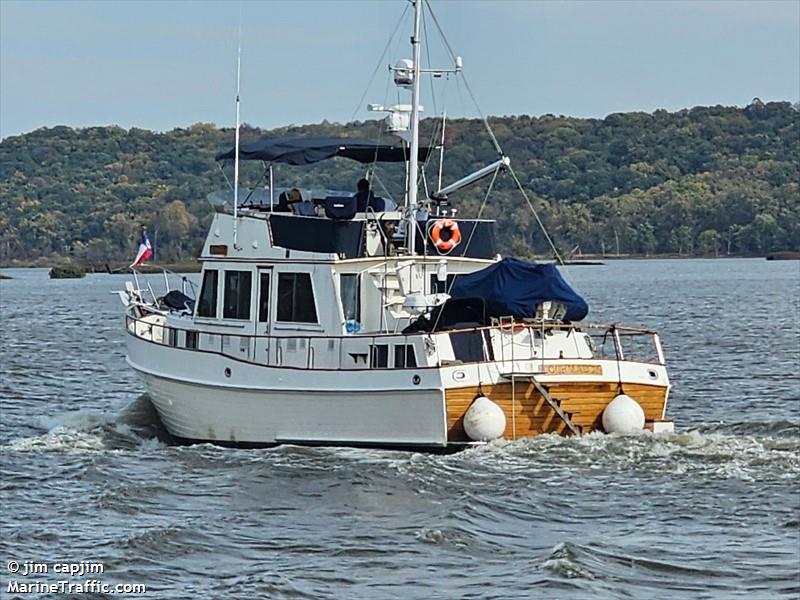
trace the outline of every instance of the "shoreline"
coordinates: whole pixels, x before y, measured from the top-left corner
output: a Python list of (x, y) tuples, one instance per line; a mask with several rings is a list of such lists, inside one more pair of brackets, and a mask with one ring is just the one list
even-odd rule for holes
[[(718, 260), (733, 259), (796, 260), (800, 260), (800, 252), (786, 251), (782, 252), (771, 252), (765, 255), (694, 255), (662, 254), (640, 255), (635, 254), (623, 255), (584, 254), (579, 256), (564, 259), (566, 266), (587, 266), (600, 265), (605, 261), (631, 260), (700, 259)], [(21, 259), (15, 259), (5, 262), (0, 262), (0, 269), (27, 268), (50, 268), (67, 264), (75, 264), (83, 268), (88, 273), (123, 273), (128, 271), (128, 263), (117, 261), (112, 261), (101, 263), (96, 262), (74, 261), (58, 257), (53, 258)], [(169, 271), (191, 273), (200, 272), (201, 266), (198, 260), (194, 259), (185, 260), (163, 263), (147, 264), (140, 268), (140, 272), (161, 272), (162, 267)], [(553, 261), (552, 257), (540, 255), (522, 258), (537, 262), (548, 262)]]
[[(68, 265), (76, 265), (84, 269), (86, 273), (125, 273), (129, 272), (128, 262), (111, 261), (104, 263), (65, 260), (60, 258), (53, 259), (17, 260), (0, 263), (0, 269), (31, 268), (50, 268)], [(187, 260), (164, 263), (149, 263), (139, 267), (139, 271), (143, 273), (160, 273), (162, 268), (172, 272), (191, 273), (200, 272), (201, 268), (200, 263), (196, 260)]]

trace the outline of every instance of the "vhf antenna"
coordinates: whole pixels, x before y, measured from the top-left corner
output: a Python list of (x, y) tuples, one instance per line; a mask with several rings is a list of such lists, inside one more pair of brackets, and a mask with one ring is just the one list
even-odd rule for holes
[(239, 156), (240, 134), (240, 76), (241, 58), (242, 36), (242, 9), (240, 4), (237, 63), (236, 86), (236, 117), (235, 140), (234, 179), (234, 201), (233, 214), (234, 218), (233, 227), (233, 247), (235, 251), (240, 249), (237, 244), (238, 238), (238, 194), (239, 172)]

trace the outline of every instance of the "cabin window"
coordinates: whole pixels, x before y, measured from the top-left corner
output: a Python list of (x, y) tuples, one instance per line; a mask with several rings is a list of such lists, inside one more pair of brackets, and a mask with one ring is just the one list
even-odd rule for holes
[(171, 327), (167, 329), (167, 335), (168, 345), (172, 347), (177, 347), (177, 330)]
[(438, 279), (436, 274), (432, 274), (430, 277), (430, 287), (431, 293), (447, 293), (452, 286), (457, 274), (448, 274), (445, 282), (440, 282)]
[(451, 332), (449, 336), (452, 346), (454, 354), (454, 358), (465, 363), (472, 362), (480, 362), (484, 360), (484, 348), (483, 343), (484, 339), (480, 331), (460, 331), (456, 332)]
[(198, 304), (197, 316), (215, 318), (217, 313), (217, 296), (218, 270), (205, 270), (200, 296)]
[(340, 274), (340, 294), (345, 321), (360, 321), (360, 280), (358, 274)]
[(259, 294), (258, 317), (258, 322), (269, 322), (269, 302), (270, 280), (270, 274), (263, 271), (260, 275), (260, 287)]
[(225, 281), (223, 311), (223, 318), (229, 319), (250, 320), (251, 287), (251, 273), (248, 271), (225, 271)]
[(403, 344), (401, 345), (395, 345), (394, 349), (395, 353), (394, 360), (394, 368), (413, 368), (417, 367), (414, 346), (409, 344)]
[(371, 368), (388, 368), (388, 345), (384, 344), (371, 345), (371, 362), (370, 364)]
[(188, 349), (197, 349), (197, 339), (198, 333), (195, 331), (185, 331), (185, 347)]
[(318, 323), (310, 274), (306, 273), (279, 273), (278, 288), (277, 320), (302, 323)]

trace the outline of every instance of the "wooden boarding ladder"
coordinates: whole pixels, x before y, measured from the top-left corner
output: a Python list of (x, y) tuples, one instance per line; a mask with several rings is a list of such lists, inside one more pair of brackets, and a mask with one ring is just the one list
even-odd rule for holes
[(512, 410), (515, 405), (514, 390), (516, 381), (524, 381), (532, 383), (548, 404), (559, 417), (572, 434), (578, 436), (582, 433), (580, 430), (572, 421), (570, 417), (561, 407), (558, 400), (554, 399), (546, 388), (538, 381), (533, 373), (508, 373), (501, 376), (507, 379), (510, 379), (512, 383)]
[[(500, 375), (506, 379), (510, 379), (512, 384), (512, 428), (514, 432), (514, 438), (516, 438), (515, 409), (515, 385), (516, 381), (525, 381), (533, 384), (537, 390), (552, 409), (558, 416), (573, 435), (579, 436), (581, 433), (580, 429), (573, 423), (570, 417), (561, 407), (558, 400), (554, 399), (549, 392), (536, 378), (534, 373), (529, 372), (516, 373), (513, 372)], [(500, 328), (508, 327), (512, 333), (511, 348), (511, 363), (514, 364), (514, 352), (513, 333), (515, 326), (515, 319), (512, 317), (500, 318), (499, 323)], [(533, 350), (531, 350), (531, 358), (533, 358)], [(505, 356), (501, 359), (505, 361)]]

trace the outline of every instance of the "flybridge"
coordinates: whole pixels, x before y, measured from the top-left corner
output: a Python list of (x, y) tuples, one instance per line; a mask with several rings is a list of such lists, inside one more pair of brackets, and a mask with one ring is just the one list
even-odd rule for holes
[[(293, 213), (271, 212), (268, 197), (261, 189), (261, 194), (253, 197), (239, 212), (242, 227), (260, 239), (257, 249), (245, 245), (239, 252), (233, 253), (232, 240), (228, 238), (230, 206), (223, 198), (230, 200), (230, 193), (220, 192), (212, 194), (218, 215), (207, 241), (208, 248), (219, 248), (217, 253), (244, 258), (256, 258), (264, 255), (268, 247), (297, 251), (336, 255), (341, 259), (402, 256), (407, 254), (404, 234), (394, 234), (403, 222), (402, 214), (398, 210), (374, 214), (357, 214), (353, 219), (333, 219), (314, 214), (318, 209), (321, 213), (326, 199), (311, 196), (310, 200), (292, 205)], [(459, 227), (463, 242), (456, 245), (445, 255), (452, 258), (493, 259), (497, 254), (494, 220), (459, 219), (454, 221)], [(416, 255), (438, 258), (443, 255), (436, 249), (433, 232), (439, 219), (428, 218), (417, 223), (422, 233), (416, 237)], [(257, 223), (255, 230), (250, 226), (253, 221)], [(298, 214), (310, 210), (310, 215)], [(266, 220), (267, 228), (263, 227), (262, 220)]]

